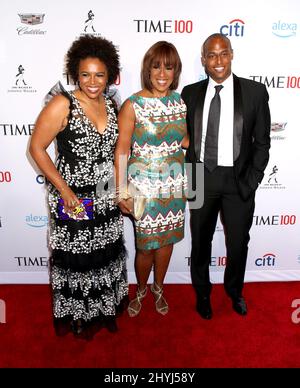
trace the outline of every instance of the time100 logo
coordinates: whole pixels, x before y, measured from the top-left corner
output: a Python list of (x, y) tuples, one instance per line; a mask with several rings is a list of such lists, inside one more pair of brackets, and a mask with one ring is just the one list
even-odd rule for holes
[(2, 172), (4, 171), (0, 171), (0, 183), (9, 182), (11, 182), (11, 173), (8, 171)]
[(139, 33), (191, 33), (193, 30), (193, 24), (192, 20), (160, 20), (138, 19), (133, 20), (136, 24), (138, 34)]

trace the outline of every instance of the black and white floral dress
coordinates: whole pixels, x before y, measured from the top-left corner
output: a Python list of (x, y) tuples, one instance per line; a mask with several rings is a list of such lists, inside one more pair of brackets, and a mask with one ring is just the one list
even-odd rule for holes
[(59, 193), (51, 183), (48, 184), (49, 192), (50, 220), (50, 239), (51, 257), (50, 276), (53, 293), (53, 306), (54, 320), (56, 329), (64, 327), (77, 320), (83, 321), (86, 327), (90, 327), (94, 323), (104, 323), (113, 321), (119, 311), (125, 307), (124, 303), (128, 294), (128, 288), (126, 266), (126, 255), (123, 239), (123, 218), (114, 201), (113, 178), (113, 155), (118, 132), (115, 110), (112, 102), (109, 98), (105, 97), (107, 116), (107, 127), (101, 135), (85, 114), (79, 102), (73, 93), (62, 93), (70, 100), (70, 109), (67, 127), (57, 135), (57, 144), (58, 156), (56, 164), (57, 169), (68, 185), (75, 193), (79, 199), (86, 198), (92, 199), (94, 216), (92, 220), (61, 220), (58, 216), (58, 207)]

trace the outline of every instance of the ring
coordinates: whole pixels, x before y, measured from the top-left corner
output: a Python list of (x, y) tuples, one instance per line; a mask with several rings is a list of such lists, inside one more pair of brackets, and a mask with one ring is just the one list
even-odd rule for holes
[(76, 201), (72, 201), (71, 203), (74, 207), (76, 205)]

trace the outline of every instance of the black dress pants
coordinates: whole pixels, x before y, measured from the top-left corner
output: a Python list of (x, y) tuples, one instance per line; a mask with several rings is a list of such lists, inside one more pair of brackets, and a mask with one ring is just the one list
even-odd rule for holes
[(192, 240), (191, 263), (191, 273), (192, 283), (199, 298), (209, 296), (212, 287), (209, 274), (209, 267), (211, 260), (213, 238), (219, 211), (221, 214), (221, 218), (224, 228), (227, 256), (226, 266), (224, 276), (224, 286), (228, 295), (233, 298), (241, 296), (244, 282), (244, 278), (248, 251), (249, 233), (252, 224), (255, 204), (254, 200), (255, 192), (246, 202), (241, 198), (239, 194), (233, 167), (222, 167), (218, 166), (212, 173), (205, 169), (204, 174), (204, 205), (199, 209), (195, 209), (191, 210), (191, 234)]

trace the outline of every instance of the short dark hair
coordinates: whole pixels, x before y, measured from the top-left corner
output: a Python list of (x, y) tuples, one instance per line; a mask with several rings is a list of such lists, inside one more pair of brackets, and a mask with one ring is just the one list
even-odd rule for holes
[(174, 66), (174, 79), (170, 87), (171, 90), (176, 90), (178, 86), (180, 74), (181, 74), (182, 66), (181, 60), (177, 51), (177, 50), (173, 44), (166, 41), (158, 41), (153, 45), (149, 48), (144, 57), (142, 65), (141, 76), (142, 86), (151, 92), (152, 88), (152, 84), (150, 78), (150, 72), (151, 68), (154, 64), (158, 64), (163, 63), (168, 66)]
[(89, 58), (97, 58), (106, 65), (108, 73), (108, 85), (114, 84), (120, 72), (120, 64), (118, 51), (112, 42), (104, 38), (87, 34), (82, 36), (73, 42), (66, 55), (66, 70), (76, 84), (78, 80), (79, 74), (79, 65), (80, 61)]
[(232, 50), (233, 52), (230, 39), (226, 36), (220, 33), (214, 33), (207, 37), (202, 46), (201, 56), (205, 56), (205, 52), (207, 44), (211, 39), (219, 38), (225, 40), (228, 44), (230, 48), (231, 52)]

